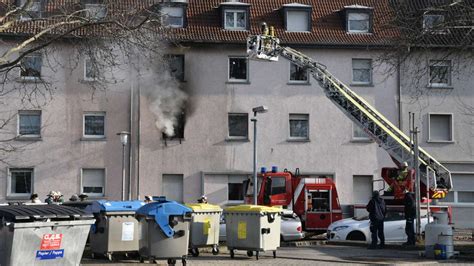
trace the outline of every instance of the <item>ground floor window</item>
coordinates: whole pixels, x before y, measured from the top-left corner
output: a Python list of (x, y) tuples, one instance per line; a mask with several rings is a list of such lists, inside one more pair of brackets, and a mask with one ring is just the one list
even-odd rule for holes
[(22, 196), (29, 197), (33, 190), (33, 186), (34, 170), (30, 168), (9, 168), (8, 196)]
[(104, 196), (105, 192), (105, 169), (101, 168), (103, 169), (82, 169), (82, 193), (92, 196), (100, 197)]
[(228, 202), (233, 203), (243, 203), (244, 200), (243, 181), (247, 179), (247, 177), (246, 176), (234, 175), (229, 175), (228, 178)]

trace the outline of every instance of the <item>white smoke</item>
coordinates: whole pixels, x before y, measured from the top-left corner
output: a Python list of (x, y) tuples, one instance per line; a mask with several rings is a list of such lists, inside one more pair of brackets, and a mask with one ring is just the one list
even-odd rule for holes
[(188, 97), (188, 95), (180, 89), (180, 83), (175, 78), (171, 76), (168, 70), (165, 70), (158, 74), (158, 77), (154, 80), (155, 84), (149, 87), (146, 92), (149, 103), (149, 109), (155, 116), (156, 121), (155, 124), (157, 128), (168, 136), (173, 136), (175, 133), (175, 128), (178, 123), (178, 118), (183, 111)]

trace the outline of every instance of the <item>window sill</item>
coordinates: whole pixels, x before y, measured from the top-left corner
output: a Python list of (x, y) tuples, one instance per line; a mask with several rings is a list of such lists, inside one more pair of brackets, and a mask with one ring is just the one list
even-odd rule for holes
[(453, 144), (456, 142), (453, 140), (428, 140), (425, 142), (430, 143), (432, 143), (437, 144), (435, 143), (442, 144)]
[(308, 81), (304, 81), (300, 82), (296, 81), (289, 81), (288, 80), (287, 85), (298, 85), (309, 86), (312, 84)]
[(42, 139), (42, 137), (40, 136), (17, 136), (15, 139), (15, 140), (20, 141), (41, 141)]
[(352, 141), (350, 142), (355, 143), (372, 143), (375, 142), (371, 139), (359, 138), (361, 139), (354, 138), (350, 140)]
[(235, 31), (246, 32), (250, 31), (248, 29), (234, 28), (223, 28), (224, 30), (229, 31)]
[(16, 79), (17, 82), (24, 83), (37, 83), (42, 82), (42, 81), (41, 77), (20, 77)]
[(251, 82), (247, 80), (243, 81), (233, 80), (230, 80), (226, 81), (226, 84), (240, 84), (249, 85), (250, 83)]
[(432, 89), (454, 89), (454, 87), (450, 85), (437, 85), (431, 84), (433, 85), (428, 85), (427, 88)]
[(171, 142), (182, 142), (186, 140), (183, 138), (162, 138), (162, 141)]
[(291, 31), (286, 30), (285, 32), (288, 33), (308, 33), (306, 34), (311, 33), (313, 32), (309, 31), (293, 31), (289, 30)]
[(225, 140), (225, 141), (230, 142), (250, 142), (249, 138), (245, 137), (241, 138), (237, 137), (227, 137)]
[(237, 205), (244, 204), (244, 201), (242, 200), (228, 200), (226, 204), (227, 205)]
[(372, 83), (351, 83), (350, 86), (353, 87), (374, 87), (374, 84)]
[(287, 139), (287, 142), (310, 142), (310, 139), (303, 139), (289, 138), (291, 139)]
[(83, 137), (82, 136), (81, 141), (106, 141), (106, 137)]
[(9, 194), (11, 195), (7, 195), (6, 198), (8, 200), (29, 200), (31, 195), (32, 194), (19, 194), (21, 195)]
[(346, 31), (347, 34), (355, 34), (360, 35), (358, 34), (363, 35), (373, 35), (373, 33), (369, 32), (362, 32), (350, 31)]
[(98, 80), (96, 79), (80, 79), (79, 82), (82, 83), (89, 84), (98, 82)]

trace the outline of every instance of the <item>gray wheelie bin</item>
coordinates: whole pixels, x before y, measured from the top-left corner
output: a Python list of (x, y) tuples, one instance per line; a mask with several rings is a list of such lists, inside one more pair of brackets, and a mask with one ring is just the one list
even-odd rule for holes
[(90, 233), (90, 245), (93, 259), (97, 255), (104, 255), (112, 262), (114, 253), (124, 253), (127, 255), (138, 252), (139, 245), (138, 234), (138, 222), (135, 216), (135, 211), (146, 204), (142, 201), (113, 201), (99, 200), (86, 207), (85, 211), (94, 215), (96, 221)]
[(192, 216), (192, 210), (185, 206), (174, 201), (168, 201), (163, 197), (156, 197), (154, 202), (147, 204), (136, 211), (136, 216), (139, 221), (141, 230), (139, 244), (140, 261), (143, 262), (146, 258), (153, 262), (157, 259), (168, 259), (168, 264), (173, 265), (176, 263), (176, 259), (181, 259), (184, 266), (185, 265), (188, 251), (189, 237), (189, 228)]
[(15, 205), (11, 206), (0, 206), (0, 265), (4, 266), (29, 265), (79, 265), (81, 260), (90, 228), (94, 221), (93, 216), (74, 208), (56, 205)]
[(193, 213), (190, 231), (190, 250), (191, 254), (195, 257), (199, 256), (199, 247), (212, 247), (212, 253), (215, 255), (219, 254), (219, 250), (218, 246), (219, 242), (219, 237), (220, 217), (222, 213), (222, 210), (219, 206), (206, 203), (189, 203), (185, 205), (192, 209)]
[(247, 250), (247, 255), (251, 257), (255, 251), (257, 261), (260, 251), (273, 251), (273, 257), (276, 258), (276, 251), (280, 244), (281, 216), (282, 208), (253, 205), (239, 205), (226, 208), (224, 211), (224, 215), (226, 223), (226, 239), (231, 258), (234, 258), (235, 250)]

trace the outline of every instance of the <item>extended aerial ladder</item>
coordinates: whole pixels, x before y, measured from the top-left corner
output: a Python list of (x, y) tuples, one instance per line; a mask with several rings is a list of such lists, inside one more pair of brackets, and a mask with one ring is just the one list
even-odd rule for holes
[[(316, 79), (328, 98), (349, 118), (359, 126), (381, 147), (386, 150), (398, 166), (403, 162), (412, 162), (414, 157), (413, 142), (400, 130), (361, 97), (354, 92), (347, 86), (331, 74), (324, 65), (297, 51), (288, 47), (281, 46), (278, 38), (274, 36), (273, 30), (269, 33), (266, 29), (263, 34), (251, 36), (247, 39), (247, 51), (249, 58), (267, 61), (277, 61), (279, 55), (287, 59), (298, 66), (308, 70), (312, 75)], [(423, 149), (419, 148), (420, 176), (420, 180), (426, 188), (426, 176), (430, 176), (429, 186), (430, 198), (444, 198), (449, 190), (452, 188), (451, 172)]]

